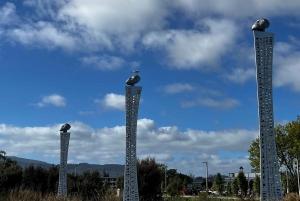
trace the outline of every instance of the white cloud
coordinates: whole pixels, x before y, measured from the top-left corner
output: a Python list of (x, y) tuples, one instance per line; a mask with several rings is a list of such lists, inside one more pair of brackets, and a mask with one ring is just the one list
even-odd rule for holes
[[(173, 126), (161, 127), (157, 128), (154, 121), (149, 119), (139, 119), (137, 126), (137, 153), (140, 158), (149, 155), (156, 157), (157, 161), (166, 164), (170, 168), (177, 168), (179, 172), (187, 173), (192, 173), (198, 175), (203, 175), (205, 171), (205, 166), (199, 168), (199, 161), (209, 161), (210, 171), (212, 174), (218, 172), (226, 174), (236, 169), (241, 165), (245, 167), (249, 167), (249, 162), (246, 158), (248, 150), (252, 141), (257, 137), (259, 131), (251, 131), (242, 129), (238, 129), (219, 131), (207, 131), (188, 129), (184, 132)], [(71, 126), (70, 130), (71, 134), (69, 152), (69, 160), (82, 162), (97, 161), (102, 164), (115, 163), (125, 160), (125, 126), (106, 127), (98, 129), (94, 129), (87, 125), (81, 122), (76, 121), (74, 122), (69, 122)], [(7, 152), (7, 155), (12, 155), (19, 156), (23, 154), (37, 153), (42, 156), (44, 161), (48, 158), (55, 158), (59, 164), (59, 129), (62, 124), (42, 127), (21, 127), (10, 125), (0, 124), (0, 143), (1, 149)], [(244, 153), (238, 158), (223, 159), (218, 156), (219, 151), (236, 152)]]
[(291, 38), (292, 42), (290, 43), (283, 42), (277, 43), (275, 44), (274, 51), (274, 67), (275, 65), (274, 72), (274, 82), (273, 82), (276, 87), (287, 86), (291, 87), (292, 89), (293, 90), (298, 92), (300, 91), (300, 87), (299, 76), (298, 77), (300, 66), (300, 54), (299, 47), (300, 47), (297, 43), (297, 39), (293, 37)]
[(229, 52), (235, 44), (235, 40), (237, 27), (234, 25), (233, 21), (222, 19), (224, 20), (215, 20), (208, 18), (199, 21), (199, 30), (176, 30), (153, 32), (146, 35), (143, 39), (143, 43), (146, 47), (153, 48), (161, 48), (166, 51), (168, 58), (169, 66), (173, 68), (183, 69), (198, 68), (209, 71), (219, 68), (217, 65), (224, 54)]
[[(149, 0), (143, 1), (134, 0), (127, 2), (116, 0), (104, 0), (100, 2), (93, 0), (81, 0), (61, 1), (55, 0), (51, 1), (47, 0), (42, 1), (38, 0), (26, 0), (22, 5), (33, 7), (35, 12), (28, 14), (29, 20), (22, 23), (19, 27), (9, 30), (9, 37), (13, 34), (12, 39), (18, 41), (24, 45), (45, 46), (48, 48), (51, 43), (52, 47), (59, 47), (69, 50), (76, 51), (96, 51), (105, 49), (110, 51), (115, 50), (125, 53), (135, 50), (136, 43), (144, 33), (150, 30), (154, 30), (161, 29), (166, 23), (165, 17), (169, 15), (169, 11), (165, 7), (163, 1), (153, 1)], [(39, 23), (47, 24), (47, 27), (40, 27)], [(48, 31), (50, 36), (43, 33)], [(47, 22), (42, 20), (47, 18)], [(33, 40), (34, 36), (38, 40)], [(66, 40), (61, 40), (62, 37)]]
[(94, 113), (93, 111), (79, 111), (78, 114), (80, 115), (84, 115), (82, 116), (86, 115), (90, 115)]
[(110, 109), (125, 110), (125, 97), (124, 95), (120, 95), (112, 93), (108, 94), (107, 93), (103, 99), (97, 99), (96, 98), (95, 103), (99, 103), (103, 105), (106, 108)]
[(8, 2), (4, 4), (2, 8), (0, 8), (0, 25), (2, 24), (6, 25), (10, 25), (15, 24), (18, 20), (18, 18), (16, 14), (16, 8), (14, 4)]
[(18, 28), (11, 29), (7, 31), (8, 37), (13, 40), (19, 42), (24, 45), (31, 45), (39, 47), (45, 47), (49, 49), (53, 49), (58, 47), (63, 48), (69, 50), (76, 49), (77, 39), (69, 34), (69, 33), (63, 30), (51, 23), (42, 21), (40, 21), (35, 24), (26, 24), (22, 25)]
[(47, 105), (52, 105), (60, 107), (66, 106), (66, 99), (63, 97), (57, 94), (51, 94), (53, 95), (45, 96), (43, 97), (42, 101), (36, 104), (37, 106), (42, 107), (46, 106)]
[(220, 109), (227, 110), (231, 109), (240, 105), (241, 104), (238, 100), (234, 99), (226, 98), (222, 100), (214, 100), (210, 98), (203, 98), (193, 101), (182, 101), (181, 104), (182, 107), (190, 107), (199, 106), (203, 106)]
[(189, 17), (194, 18), (200, 16), (206, 16), (212, 13), (223, 16), (238, 19), (251, 17), (256, 16), (261, 16), (262, 12), (266, 16), (297, 16), (299, 15), (298, 11), (300, 6), (300, 2), (297, 0), (292, 0), (285, 2), (278, 0), (267, 0), (263, 1), (257, 0), (245, 1), (242, 3), (238, 3), (234, 0), (223, 0), (221, 4), (218, 0), (212, 0), (208, 1), (202, 0), (203, 1), (195, 0), (180, 0), (176, 1), (169, 1), (170, 5), (186, 13)]
[(90, 65), (97, 69), (104, 70), (116, 70), (121, 68), (126, 62), (121, 58), (113, 56), (105, 55), (101, 56), (92, 56), (80, 58), (80, 60), (83, 64), (88, 65)]
[(223, 76), (224, 77), (232, 82), (242, 84), (248, 81), (248, 80), (255, 79), (256, 71), (254, 65), (253, 68), (236, 68), (231, 70), (231, 72)]
[(186, 91), (192, 91), (196, 89), (195, 87), (187, 83), (184, 84), (180, 83), (176, 83), (168, 85), (167, 85), (163, 87), (160, 87), (165, 93), (172, 94), (180, 93)]

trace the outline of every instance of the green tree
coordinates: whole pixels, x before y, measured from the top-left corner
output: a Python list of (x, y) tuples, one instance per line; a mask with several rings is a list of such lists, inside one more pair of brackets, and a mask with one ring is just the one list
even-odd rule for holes
[(106, 178), (103, 183), (103, 189), (102, 187), (103, 194), (107, 194), (106, 193), (110, 186), (108, 181)]
[(79, 190), (78, 194), (84, 198), (84, 200), (86, 200), (94, 198), (95, 196), (99, 196), (102, 191), (103, 184), (101, 181), (100, 172), (98, 171), (92, 171), (94, 172), (88, 171), (84, 171), (80, 176), (79, 174), (76, 186), (77, 184), (77, 189)]
[(163, 171), (160, 164), (156, 163), (155, 159), (149, 156), (144, 159), (140, 160), (138, 158), (137, 163), (137, 172), (138, 180), (139, 196), (141, 201), (158, 201), (162, 199), (161, 182), (163, 180), (162, 175), (163, 175)]
[(5, 160), (1, 162), (0, 163), (0, 193), (4, 195), (5, 194), (11, 189), (13, 189), (21, 186), (22, 180), (22, 169), (17, 163), (17, 162), (12, 160), (8, 158), (4, 158)]
[(253, 185), (253, 190), (255, 195), (258, 196), (260, 195), (260, 178), (257, 174), (255, 177), (255, 179)]
[(47, 190), (47, 185), (48, 179), (47, 181), (48, 175), (48, 171), (41, 167), (42, 166), (34, 167), (33, 165), (29, 165), (31, 166), (26, 167), (23, 172), (23, 183), (22, 181), (23, 188), (38, 192), (45, 194)]
[(6, 156), (5, 158), (6, 152), (2, 150), (0, 150), (0, 159), (4, 160), (5, 162)]
[(231, 186), (231, 192), (234, 194), (232, 195), (237, 195), (239, 190), (238, 179), (236, 178), (232, 181)]
[(219, 193), (221, 196), (224, 189), (224, 182), (222, 178), (220, 173), (217, 173), (217, 174), (214, 180), (213, 185), (213, 189), (219, 192)]
[(179, 196), (180, 194), (180, 190), (182, 190), (182, 185), (181, 181), (179, 177), (174, 177), (170, 179), (169, 184), (167, 187), (167, 193), (172, 197)]
[(232, 182), (228, 182), (226, 188), (227, 194), (230, 195), (232, 194), (232, 189), (231, 188)]
[[(292, 121), (284, 125), (279, 125), (281, 124), (275, 126), (276, 142), (277, 154), (280, 167), (285, 167), (289, 173), (290, 177), (289, 181), (291, 181), (289, 188), (291, 192), (297, 192), (297, 183), (295, 178), (297, 178), (296, 163), (297, 159), (300, 159), (300, 116), (297, 116), (297, 121)], [(257, 139), (253, 141), (248, 151), (250, 155), (249, 159), (251, 163), (251, 166), (258, 170), (260, 169), (260, 160), (259, 137)]]
[(187, 188), (187, 179), (185, 177), (183, 183), (183, 188)]
[(51, 166), (48, 170), (47, 187), (47, 191), (48, 193), (52, 193), (56, 191), (57, 191), (58, 187), (59, 177), (59, 170), (58, 166), (53, 166), (55, 165)]
[(239, 191), (240, 189), (245, 196), (247, 194), (248, 186), (248, 182), (244, 174), (244, 172), (240, 171), (237, 176), (238, 185), (239, 187)]

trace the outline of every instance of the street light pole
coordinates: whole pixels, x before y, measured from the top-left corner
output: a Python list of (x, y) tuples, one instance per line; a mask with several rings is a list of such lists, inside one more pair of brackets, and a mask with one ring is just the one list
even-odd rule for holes
[(206, 163), (206, 192), (208, 195), (208, 163), (206, 162), (202, 162), (205, 163)]

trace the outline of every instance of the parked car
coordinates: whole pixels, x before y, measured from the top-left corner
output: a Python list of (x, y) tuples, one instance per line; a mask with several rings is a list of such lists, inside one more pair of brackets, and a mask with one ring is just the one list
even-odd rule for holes
[(180, 191), (180, 194), (184, 195), (188, 195), (188, 189), (184, 189)]

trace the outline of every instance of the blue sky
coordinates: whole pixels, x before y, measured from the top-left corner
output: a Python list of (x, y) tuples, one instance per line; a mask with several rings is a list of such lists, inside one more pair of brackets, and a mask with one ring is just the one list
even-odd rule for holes
[(242, 3), (232, 0), (217, 1), (191, 0), (147, 0), (143, 1), (133, 0), (126, 1), (116, 0), (14, 0), (0, 2), (0, 147), (10, 155), (29, 158), (59, 164), (59, 129), (66, 121), (72, 125), (69, 153), (69, 162), (76, 163), (83, 162), (104, 164), (111, 163), (124, 164), (125, 154), (125, 132), (124, 89), (126, 79), (131, 76), (131, 70), (140, 70), (141, 81), (137, 84), (143, 88), (138, 121), (137, 154), (140, 159), (148, 155), (155, 157), (157, 161), (186, 174), (205, 175), (205, 161), (209, 162), (209, 172), (213, 174), (220, 172), (226, 175), (230, 172), (236, 172), (242, 165), (247, 173), (250, 169), (247, 151), (252, 141), (258, 136), (258, 120), (253, 39), (251, 27), (258, 18), (267, 18), (271, 24), (267, 31), (275, 34), (273, 77), (274, 115), (276, 124), (282, 124), (295, 119), (299, 113), (300, 84), (299, 79), (300, 45), (299, 33), (300, 27), (300, 2), (296, 0), (286, 2), (269, 0), (265, 1), (252, 0)]

